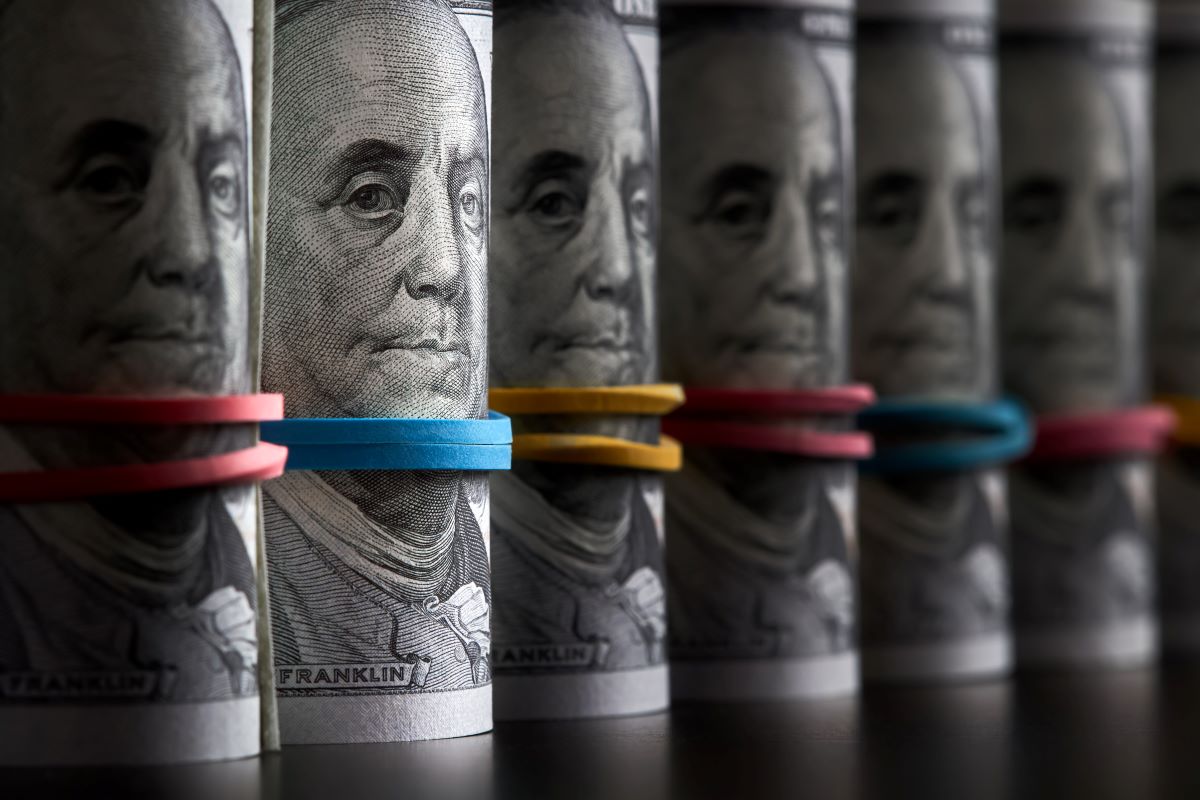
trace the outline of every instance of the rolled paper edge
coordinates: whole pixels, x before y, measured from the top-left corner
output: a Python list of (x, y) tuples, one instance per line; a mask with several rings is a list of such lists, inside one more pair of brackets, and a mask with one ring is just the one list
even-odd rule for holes
[(765, 451), (828, 459), (859, 460), (869, 458), (873, 452), (873, 440), (870, 434), (862, 431), (836, 432), (816, 431), (776, 425), (724, 422), (715, 420), (666, 418), (662, 424), (662, 431), (686, 445), (704, 446), (733, 449)]
[(1070, 460), (1127, 455), (1155, 455), (1163, 450), (1176, 424), (1176, 413), (1166, 405), (1153, 404), (1114, 411), (1048, 415), (1037, 418), (1035, 444), (1027, 459), (1031, 461), (1054, 460)]
[(674, 415), (680, 417), (718, 412), (729, 412), (773, 416), (848, 414), (857, 413), (876, 402), (876, 396), (872, 386), (865, 384), (806, 389), (751, 389), (700, 387), (685, 387), (686, 402)]
[(483, 471), (506, 470), (511, 466), (512, 444), (472, 444), (429, 442), (392, 442), (394, 443), (296, 444), (288, 446), (287, 471), (375, 470), (398, 471)]
[(127, 494), (200, 487), (253, 483), (282, 475), (288, 449), (269, 443), (262, 442), (252, 447), (216, 455), (165, 462), (29, 472), (0, 472), (0, 503), (64, 502), (105, 495)]
[(635, 385), (595, 387), (492, 387), (489, 392), (489, 404), (498, 411), (508, 414), (550, 414), (663, 415), (684, 404), (684, 389), (678, 384), (663, 383)]
[(146, 396), (0, 395), (0, 423), (13, 424), (102, 424), (169, 425), (258, 422), (282, 419), (284, 412), (283, 394), (259, 393), (245, 395), (164, 397)]
[(261, 426), (262, 439), (278, 444), (291, 446), (310, 445), (413, 445), (435, 444), (448, 445), (509, 445), (512, 441), (511, 422), (508, 417), (495, 411), (490, 411), (486, 419), (371, 418), (293, 418), (265, 423)]
[(652, 445), (609, 436), (578, 434), (522, 434), (513, 436), (512, 455), (514, 459), (563, 463), (587, 464), (664, 472), (678, 471), (682, 466), (682, 449), (680, 443), (668, 435), (661, 435), (658, 443)]

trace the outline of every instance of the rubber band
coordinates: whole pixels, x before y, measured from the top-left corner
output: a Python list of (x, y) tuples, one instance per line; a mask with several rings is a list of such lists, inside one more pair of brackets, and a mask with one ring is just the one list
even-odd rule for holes
[(677, 384), (647, 384), (641, 385), (598, 387), (520, 387), (492, 388), (489, 393), (489, 405), (506, 414), (590, 414), (613, 415), (662, 415), (680, 406), (684, 400), (683, 388)]
[(1177, 424), (1172, 434), (1172, 439), (1179, 444), (1193, 447), (1200, 446), (1200, 398), (1191, 397), (1183, 395), (1164, 395), (1156, 398), (1157, 402), (1168, 407), (1175, 413)]
[(248, 394), (250, 395), (164, 397), (138, 396), (42, 395), (0, 395), (0, 423), (41, 424), (45, 423), (76, 424), (176, 425), (254, 422), (283, 418), (284, 399), (282, 394)]
[(1051, 460), (1070, 460), (1109, 457), (1124, 455), (1154, 455), (1162, 450), (1175, 424), (1175, 415), (1170, 408), (1159, 405), (1148, 405), (1134, 408), (1090, 413), (1046, 415), (1037, 418), (1037, 438), (1033, 449), (1028, 458), (1032, 461)]
[(679, 442), (663, 434), (656, 445), (647, 444), (614, 437), (586, 434), (557, 434), (520, 434), (513, 437), (513, 458), (537, 461), (598, 465), (666, 472), (678, 471), (682, 465), (682, 450)]
[(816, 431), (795, 426), (769, 425), (700, 419), (672, 418), (663, 419), (662, 430), (685, 445), (691, 445), (792, 454), (818, 458), (859, 460), (870, 457), (874, 450), (871, 434), (857, 431), (843, 432)]
[(480, 471), (505, 470), (511, 467), (512, 445), (472, 445), (437, 443), (383, 443), (379, 444), (333, 444), (289, 445), (287, 471), (368, 470), (393, 470)]
[(1009, 462), (1028, 452), (1032, 439), (1028, 418), (1020, 404), (1007, 398), (988, 403), (968, 403), (919, 400), (886, 400), (860, 414), (858, 419), (863, 428), (876, 434), (915, 428), (939, 428), (978, 434), (984, 438), (945, 440), (878, 446), (873, 457), (860, 466), (864, 472), (878, 474), (917, 472), (952, 472)]
[(216, 455), (166, 462), (30, 472), (0, 472), (0, 503), (59, 502), (77, 500), (96, 496), (141, 493), (189, 488), (249, 483), (270, 479), (282, 474), (287, 454), (286, 448), (263, 442), (253, 447)]
[(686, 405), (676, 414), (680, 416), (708, 413), (743, 413), (770, 416), (787, 416), (849, 414), (856, 413), (875, 402), (876, 397), (872, 387), (864, 384), (808, 389), (743, 389), (686, 387)]
[(265, 423), (260, 427), (263, 440), (293, 447), (304, 445), (370, 445), (403, 444), (490, 445), (507, 445), (512, 443), (511, 423), (508, 416), (490, 410), (487, 419), (359, 418), (294, 418)]

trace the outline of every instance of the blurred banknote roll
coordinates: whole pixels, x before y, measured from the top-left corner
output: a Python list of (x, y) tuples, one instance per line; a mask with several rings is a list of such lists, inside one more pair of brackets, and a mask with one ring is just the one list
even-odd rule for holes
[[(430, 0), (363, 0), (351, 2), (280, 0), (276, 3), (271, 168), (265, 285), (263, 387), (287, 394), (289, 417), (482, 419), (486, 412), (491, 2)], [(282, 743), (392, 741), (474, 734), (491, 728), (490, 590), (486, 474), (461, 471), (291, 471), (263, 491), (276, 681)]]
[[(1155, 213), (1154, 264), (1150, 311), (1152, 384), (1155, 392), (1200, 399), (1200, 272), (1195, 268), (1200, 258), (1200, 147), (1200, 116), (1193, 101), (1200, 89), (1200, 5), (1184, 0), (1167, 0), (1158, 4), (1158, 38), (1155, 61), (1154, 120)], [(1159, 574), (1164, 647), (1193, 654), (1200, 652), (1200, 514), (1200, 453), (1193, 444), (1164, 455), (1157, 465), (1156, 487), (1159, 528)]]
[[(995, 324), (997, 122), (992, 7), (990, 0), (956, 0), (939, 3), (863, 1), (858, 25), (856, 254), (852, 311), (853, 365), (857, 378), (873, 383), (882, 399), (977, 405), (994, 399), (997, 388)], [(860, 487), (862, 644), (867, 679), (944, 679), (1001, 672), (1009, 667), (1007, 529), (1004, 474), (994, 466), (942, 472), (863, 476)], [(954, 439), (954, 429), (925, 434)], [(897, 443), (880, 434), (877, 448)]]
[[(496, 4), (494, 230), (490, 279), (491, 380), (494, 387), (610, 387), (653, 383), (658, 377), (656, 289), (658, 126), (658, 32), (653, 0), (502, 0)], [(498, 718), (593, 716), (659, 710), (667, 705), (665, 589), (662, 560), (662, 481), (659, 474), (610, 466), (514, 460), (512, 472), (493, 476), (496, 708)], [(523, 416), (514, 419), (514, 434), (592, 434), (652, 445), (659, 439), (658, 417), (639, 415)]]
[[(1002, 0), (999, 6), (1004, 262), (1000, 301), (1004, 384), (1038, 415), (1074, 415), (1135, 407), (1145, 401), (1142, 313), (1149, 179), (1149, 4), (1123, 0), (1104, 2)], [(1014, 564), (1014, 613), (1019, 659), (1031, 663), (1132, 663), (1154, 653), (1153, 482), (1151, 463), (1145, 458), (1108, 457), (1063, 463), (1021, 465), (1011, 472), (1012, 549)]]
[[(662, 295), (664, 376), (690, 387), (784, 391), (829, 388), (847, 381), (848, 189), (853, 168), (851, 3), (754, 2), (696, 3), (671, 1), (662, 7)], [(791, 453), (687, 445), (683, 470), (667, 479), (666, 503), (673, 695), (683, 698), (733, 699), (840, 694), (857, 688), (854, 570), (854, 466), (846, 461), (825, 461)], [(844, 420), (795, 423), (819, 427), (845, 426)]]
[[(0, 6), (0, 310), (0, 394), (170, 396), (243, 394), (252, 388), (254, 281), (251, 271), (250, 172), (251, 0), (64, 0), (54, 3), (14, 0)], [(255, 571), (256, 489), (249, 485), (105, 496), (83, 501), (0, 504), (0, 740), (0, 763), (136, 763), (210, 760), (254, 755), (259, 751)], [(0, 424), (0, 472), (53, 471), (121, 466), (215, 456), (253, 444), (253, 425), (135, 427)]]

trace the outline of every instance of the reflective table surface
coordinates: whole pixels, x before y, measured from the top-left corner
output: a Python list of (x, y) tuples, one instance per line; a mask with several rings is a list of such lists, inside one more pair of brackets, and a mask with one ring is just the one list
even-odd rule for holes
[(678, 706), (669, 714), (579, 722), (503, 723), (491, 734), (454, 740), (404, 744), (301, 747), (242, 762), (169, 768), (0, 770), (0, 798), (219, 798), (223, 800), (262, 798), (349, 800), (363, 798), (636, 800), (640, 798), (981, 798), (1200, 798), (1200, 665), (1168, 664), (1157, 670), (1022, 675), (1010, 681), (943, 687), (868, 688), (860, 698), (812, 702)]

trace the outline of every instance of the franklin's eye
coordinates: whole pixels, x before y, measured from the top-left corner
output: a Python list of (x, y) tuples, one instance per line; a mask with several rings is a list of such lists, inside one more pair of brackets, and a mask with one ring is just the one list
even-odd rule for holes
[(573, 186), (569, 182), (559, 179), (549, 179), (541, 182), (530, 192), (526, 205), (527, 212), (538, 224), (553, 228), (563, 228), (574, 225), (581, 219), (584, 210), (585, 200), (579, 197)]
[(139, 199), (146, 183), (136, 168), (123, 159), (113, 156), (104, 155), (90, 159), (80, 171), (80, 177), (76, 184), (79, 190), (89, 196), (93, 201), (106, 205), (119, 205)]
[(649, 190), (644, 187), (639, 187), (633, 190), (627, 202), (627, 212), (629, 216), (631, 228), (636, 235), (643, 237), (650, 235), (651, 219), (651, 203)]
[(464, 226), (473, 233), (478, 234), (483, 227), (485, 212), (482, 194), (479, 184), (474, 180), (468, 180), (460, 190), (458, 198), (458, 212)]
[(709, 216), (713, 223), (728, 237), (734, 239), (754, 239), (762, 236), (766, 225), (771, 216), (772, 206), (770, 197), (764, 192), (741, 189), (728, 189), (721, 194), (712, 205)]
[(1160, 228), (1177, 236), (1192, 238), (1200, 238), (1200, 182), (1189, 181), (1176, 182), (1160, 195), (1157, 203), (1158, 223)]
[(1007, 193), (1003, 208), (1004, 226), (1006, 230), (1032, 237), (1047, 245), (1054, 240), (1065, 223), (1067, 211), (1067, 194), (1060, 181), (1052, 178), (1031, 178), (1022, 182)]
[(227, 217), (234, 217), (241, 208), (241, 199), (240, 195), (241, 185), (236, 169), (230, 162), (222, 162), (213, 169), (208, 181), (208, 187), (211, 207), (219, 213)]
[(911, 174), (889, 173), (872, 180), (860, 196), (858, 226), (874, 231), (896, 247), (906, 247), (914, 242), (920, 227), (924, 211), (925, 183)]
[(361, 222), (374, 223), (388, 219), (401, 210), (400, 195), (385, 176), (374, 174), (359, 175), (348, 184), (339, 202), (345, 212), (354, 219)]

